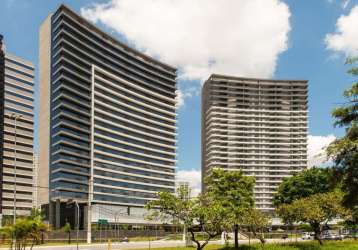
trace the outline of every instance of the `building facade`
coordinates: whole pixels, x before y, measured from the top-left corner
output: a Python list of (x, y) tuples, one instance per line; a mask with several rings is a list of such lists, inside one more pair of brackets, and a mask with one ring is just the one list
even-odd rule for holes
[(0, 140), (0, 166), (0, 184), (0, 205), (0, 212), (3, 217), (12, 217), (16, 212), (16, 215), (29, 215), (33, 205), (33, 150), (34, 128), (34, 65), (30, 62), (10, 54), (5, 51), (1, 35), (0, 38), (0, 129), (1, 133)]
[(155, 198), (155, 193), (162, 190), (174, 192), (175, 186), (176, 148), (176, 69), (151, 58), (125, 45), (99, 29), (62, 4), (58, 9), (45, 20), (40, 29), (40, 89), (41, 93), (39, 123), (39, 181), (44, 185), (49, 186), (49, 194), (42, 194), (39, 189), (39, 202), (44, 205), (49, 204), (50, 219), (56, 228), (60, 227), (67, 221), (73, 220), (73, 211), (66, 206), (66, 201), (74, 200), (80, 204), (80, 221), (84, 227), (103, 218), (113, 223), (120, 218), (123, 223), (143, 223), (144, 205)]
[(41, 188), (39, 184), (38, 173), (39, 175), (39, 158), (37, 153), (35, 152), (34, 151), (33, 160), (33, 181), (34, 185), (33, 192), (33, 207), (36, 208), (40, 208), (38, 202), (39, 198), (38, 197), (38, 190)]
[(308, 129), (307, 118), (307, 81), (254, 79), (219, 75), (212, 75), (204, 84), (202, 92), (202, 173), (203, 179), (214, 168), (221, 168), (233, 171), (242, 170), (245, 175), (255, 177), (256, 181), (254, 193), (256, 207), (267, 212), (273, 212), (272, 197), (282, 179), (302, 170), (307, 167), (307, 133)]

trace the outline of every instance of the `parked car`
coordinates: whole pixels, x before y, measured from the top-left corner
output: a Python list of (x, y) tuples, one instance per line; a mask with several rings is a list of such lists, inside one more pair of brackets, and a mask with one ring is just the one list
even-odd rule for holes
[(341, 236), (343, 239), (353, 238), (351, 234), (348, 233), (350, 232), (344, 232), (346, 233), (342, 233)]
[(314, 238), (314, 233), (307, 232), (303, 232), (302, 236), (302, 240), (310, 240)]
[(335, 233), (326, 233), (322, 235), (321, 239), (324, 240), (341, 240), (344, 238), (340, 235)]
[(129, 239), (126, 237), (125, 237), (121, 239), (120, 242), (127, 243), (129, 242)]
[(355, 230), (349, 231), (350, 230), (346, 230), (342, 232), (341, 235), (343, 239), (347, 239), (351, 238), (356, 239), (358, 238), (358, 232), (353, 231)]

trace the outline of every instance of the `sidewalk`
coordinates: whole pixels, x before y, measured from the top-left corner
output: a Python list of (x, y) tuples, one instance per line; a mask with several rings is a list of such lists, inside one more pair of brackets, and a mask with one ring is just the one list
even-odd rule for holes
[[(158, 240), (154, 241), (146, 241), (130, 242), (126, 243), (122, 242), (121, 243), (111, 242), (112, 250), (125, 249), (147, 249), (151, 248), (172, 247), (184, 247), (184, 241), (174, 240), (170, 240), (166, 241), (162, 240)], [(38, 246), (34, 246), (33, 250), (38, 249), (44, 249), (53, 250), (51, 249), (60, 250), (76, 250), (77, 246), (74, 244), (69, 245), (63, 244), (65, 245), (56, 245)], [(79, 250), (108, 250), (108, 243), (95, 243), (93, 244), (79, 244)], [(295, 242), (295, 239), (285, 239), (287, 240), (279, 239), (267, 239), (267, 243), (278, 243), (291, 242)], [(221, 240), (216, 240), (214, 241), (210, 241), (209, 244), (222, 245)], [(239, 240), (239, 244), (249, 244), (249, 240)], [(259, 240), (255, 239), (251, 239), (250, 242), (251, 244), (255, 243), (259, 243)], [(7, 250), (10, 248), (0, 248), (0, 250)], [(232, 240), (230, 240), (230, 244), (234, 244)], [(297, 239), (297, 241), (302, 241), (302, 239)]]
[[(124, 242), (119, 243), (113, 242), (111, 243), (112, 247), (113, 250), (120, 249), (134, 249), (149, 248), (149, 245), (151, 248), (166, 247), (180, 247), (185, 245), (182, 241), (162, 241), (158, 240), (160, 241), (146, 241), (134, 242), (122, 243)], [(69, 245), (63, 244), (65, 245), (56, 245), (34, 246), (33, 249), (45, 249), (52, 250), (50, 249), (63, 250), (76, 250), (78, 245), (74, 244)], [(85, 244), (81, 243), (83, 244), (79, 244), (79, 249), (84, 250), (107, 250), (108, 248), (108, 243), (101, 243)], [(5, 248), (0, 248), (0, 250), (9, 250), (9, 247)], [(31, 249), (28, 246), (27, 249)]]

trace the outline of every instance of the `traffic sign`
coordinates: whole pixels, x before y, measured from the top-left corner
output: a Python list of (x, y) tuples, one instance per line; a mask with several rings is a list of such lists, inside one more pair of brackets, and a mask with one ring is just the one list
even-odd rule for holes
[(107, 225), (108, 224), (108, 220), (104, 219), (99, 219), (98, 222), (99, 225)]

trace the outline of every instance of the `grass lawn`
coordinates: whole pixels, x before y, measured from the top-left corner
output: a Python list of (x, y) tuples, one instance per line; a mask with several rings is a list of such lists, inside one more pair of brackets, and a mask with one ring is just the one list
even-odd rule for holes
[[(297, 243), (275, 244), (266, 244), (264, 249), (267, 250), (358, 250), (358, 241), (332, 241), (330, 242), (324, 242), (324, 246), (320, 246), (317, 242), (303, 242)], [(204, 250), (234, 250), (234, 247), (226, 247), (219, 245), (209, 245), (204, 248)], [(249, 245), (241, 245), (239, 250), (262, 250), (261, 245), (257, 244)], [(194, 250), (197, 248), (191, 247), (173, 247), (169, 248), (153, 248), (150, 250)]]

